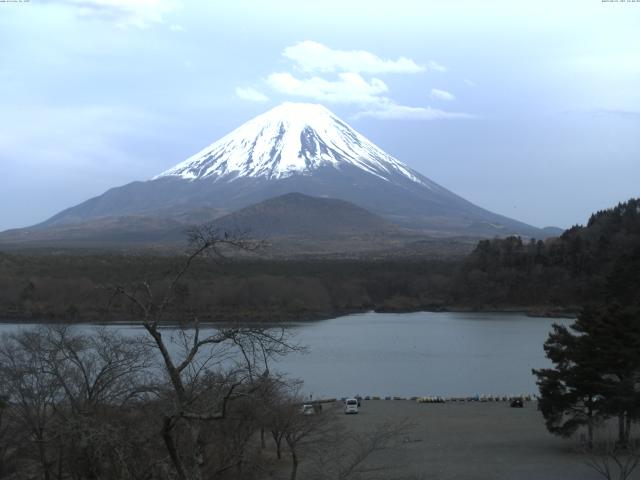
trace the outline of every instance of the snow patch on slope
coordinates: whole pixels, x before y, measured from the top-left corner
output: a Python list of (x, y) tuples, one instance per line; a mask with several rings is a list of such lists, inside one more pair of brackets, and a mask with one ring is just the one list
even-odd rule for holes
[(431, 189), (440, 188), (388, 154), (361, 135), (322, 105), (286, 102), (254, 118), (186, 160), (153, 178), (173, 176), (189, 180), (209, 178), (215, 181), (231, 181), (240, 177), (262, 177), (268, 179), (281, 179), (296, 174), (308, 175), (322, 166), (331, 166), (338, 169), (344, 164), (350, 164), (387, 181), (392, 181), (395, 176), (400, 175)]

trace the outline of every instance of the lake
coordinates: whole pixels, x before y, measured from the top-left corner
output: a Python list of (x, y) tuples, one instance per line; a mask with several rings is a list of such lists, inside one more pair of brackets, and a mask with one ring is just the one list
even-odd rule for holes
[[(318, 397), (339, 397), (352, 395), (409, 396), (417, 395), (468, 396), (479, 394), (498, 394), (502, 395), (531, 394), (537, 391), (531, 369), (551, 365), (544, 355), (543, 345), (553, 323), (570, 324), (573, 320), (537, 318), (515, 313), (418, 312), (397, 314), (383, 313), (369, 313), (350, 315), (328, 320), (302, 323), (287, 323), (297, 343), (308, 346), (308, 352), (292, 354), (278, 361), (272, 368), (304, 380), (304, 393)], [(128, 334), (143, 333), (140, 326), (112, 326)], [(0, 332), (16, 330), (17, 324), (0, 324)]]

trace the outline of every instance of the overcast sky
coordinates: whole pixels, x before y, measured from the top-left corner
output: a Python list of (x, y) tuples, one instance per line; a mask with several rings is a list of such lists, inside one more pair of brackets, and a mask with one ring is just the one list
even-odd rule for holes
[(0, 5), (0, 230), (34, 224), (117, 185), (150, 178), (186, 158), (254, 116), (286, 100), (322, 103), (379, 146), (431, 179), (484, 208), (539, 226), (585, 223), (590, 213), (640, 194), (640, 2), (570, 1), (526, 1), (301, 1), (57, 0), (6, 1)]

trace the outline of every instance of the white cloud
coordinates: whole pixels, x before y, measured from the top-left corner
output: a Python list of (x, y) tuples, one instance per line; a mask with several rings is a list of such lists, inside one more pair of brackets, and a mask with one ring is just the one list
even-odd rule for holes
[(242, 87), (237, 87), (235, 90), (236, 96), (244, 100), (256, 102), (265, 102), (269, 100), (267, 96), (261, 92), (253, 88), (249, 87), (244, 88)]
[(338, 80), (333, 81), (316, 76), (305, 79), (295, 77), (289, 73), (282, 72), (269, 75), (267, 79), (267, 84), (277, 91), (289, 95), (310, 98), (318, 101), (334, 103), (369, 104), (379, 102), (381, 94), (388, 91), (388, 87), (381, 79), (373, 78), (367, 82), (359, 73), (347, 72), (338, 74)]
[(184, 27), (182, 25), (178, 24), (172, 24), (169, 28), (171, 31), (176, 32), (182, 32), (184, 31)]
[(448, 67), (444, 66), (433, 60), (430, 60), (427, 65), (428, 69), (434, 71), (440, 72), (444, 72), (448, 71)]
[(451, 93), (447, 91), (439, 89), (432, 88), (430, 94), (430, 98), (438, 100), (449, 101), (453, 101), (456, 97)]
[(146, 28), (153, 24), (163, 23), (165, 15), (178, 9), (182, 6), (181, 0), (49, 0), (49, 3), (59, 3), (75, 9), (80, 16), (98, 19), (111, 22), (120, 28), (134, 27), (139, 28)]
[[(471, 114), (460, 112), (450, 112), (430, 107), (415, 107), (398, 104), (388, 96), (389, 88), (383, 80), (370, 76), (374, 74), (397, 73), (417, 73), (429, 70), (440, 72), (448, 71), (446, 67), (432, 60), (423, 66), (403, 56), (395, 60), (383, 59), (370, 52), (361, 50), (334, 50), (318, 42), (307, 40), (285, 48), (282, 55), (293, 62), (294, 73), (286, 72), (278, 72), (268, 75), (265, 81), (268, 86), (276, 92), (293, 97), (301, 97), (323, 103), (353, 104), (359, 106), (361, 110), (354, 118), (369, 117), (383, 119), (411, 119), (428, 120), (462, 118), (475, 118)], [(455, 96), (449, 92), (432, 88), (431, 97), (440, 100), (454, 100)], [(238, 88), (235, 93), (240, 97), (249, 96), (249, 92), (239, 92)]]
[(412, 60), (405, 57), (400, 57), (396, 60), (385, 60), (370, 52), (362, 50), (334, 50), (318, 42), (307, 40), (285, 48), (282, 55), (293, 61), (300, 70), (307, 72), (350, 72), (376, 74), (391, 73), (418, 73), (426, 70), (426, 68), (417, 64)]
[(357, 113), (354, 118), (370, 117), (380, 119), (402, 119), (425, 120), (452, 119), (469, 119), (476, 117), (471, 114), (460, 112), (450, 112), (430, 107), (414, 107), (397, 104), (393, 102), (388, 102), (379, 104), (374, 108)]

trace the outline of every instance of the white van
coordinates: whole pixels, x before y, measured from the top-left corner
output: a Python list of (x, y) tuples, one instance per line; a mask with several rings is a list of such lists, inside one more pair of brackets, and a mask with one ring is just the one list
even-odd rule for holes
[(358, 412), (358, 400), (355, 398), (350, 398), (345, 400), (344, 409), (345, 414), (357, 414)]

